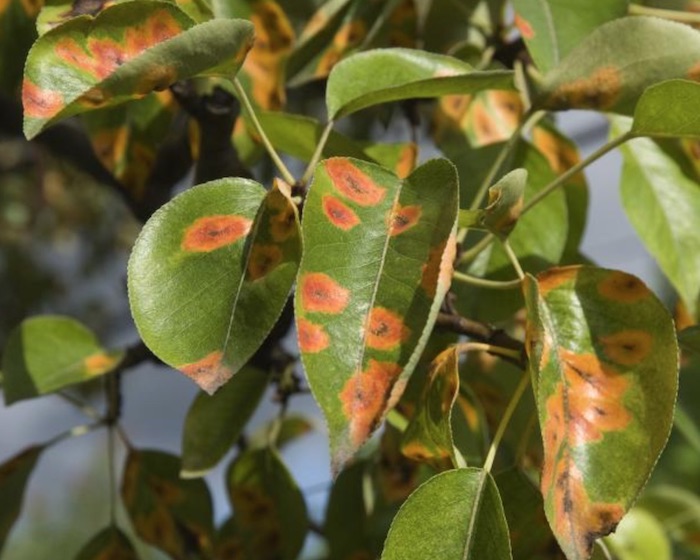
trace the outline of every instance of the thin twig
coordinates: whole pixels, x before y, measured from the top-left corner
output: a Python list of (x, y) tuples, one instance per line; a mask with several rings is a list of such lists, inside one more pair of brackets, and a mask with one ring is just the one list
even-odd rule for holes
[(307, 184), (311, 178), (318, 162), (322, 158), (323, 150), (333, 128), (334, 123), (331, 119), (324, 129), (317, 145), (314, 153), (299, 183), (303, 185)]
[(682, 11), (649, 7), (637, 4), (630, 4), (628, 11), (630, 15), (645, 16), (651, 16), (678, 22), (690, 24), (700, 24), (700, 13)]
[(521, 283), (520, 278), (506, 281), (498, 281), (481, 278), (468, 274), (457, 271), (453, 272), (453, 279), (461, 282), (483, 288), (501, 290), (508, 290), (520, 287)]
[(502, 239), (502, 245), (506, 253), (520, 280), (521, 281), (525, 279), (525, 274), (519, 261), (508, 240), (509, 239)]

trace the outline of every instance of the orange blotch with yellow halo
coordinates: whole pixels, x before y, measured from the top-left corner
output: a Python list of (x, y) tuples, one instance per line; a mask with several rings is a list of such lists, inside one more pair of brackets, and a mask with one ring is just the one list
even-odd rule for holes
[(184, 251), (193, 252), (209, 252), (234, 243), (245, 237), (249, 233), (253, 220), (235, 215), (214, 215), (199, 218), (185, 230), (181, 246)]
[(279, 265), (283, 259), (283, 254), (280, 248), (276, 244), (268, 245), (254, 244), (251, 250), (247, 268), (248, 277), (253, 280), (257, 280), (267, 275)]
[(352, 229), (362, 221), (353, 210), (336, 198), (327, 194), (322, 197), (323, 212), (330, 222), (336, 227), (345, 231)]
[(61, 111), (65, 106), (62, 96), (57, 92), (46, 90), (35, 84), (26, 78), (23, 83), (22, 97), (25, 116), (32, 118), (43, 119), (48, 119), (53, 117)]
[(417, 224), (420, 218), (423, 209), (418, 205), (402, 206), (397, 202), (388, 217), (390, 235), (395, 236), (403, 233)]
[(222, 363), (223, 355), (222, 351), (216, 351), (195, 362), (178, 366), (177, 369), (196, 382), (207, 393), (212, 394), (227, 381), (232, 377), (233, 371)]
[(394, 312), (382, 307), (374, 307), (370, 312), (365, 340), (368, 347), (379, 350), (390, 350), (398, 346), (410, 336), (410, 331), (404, 324), (402, 317)]
[(300, 350), (304, 353), (316, 353), (326, 349), (329, 345), (330, 341), (329, 335), (322, 326), (313, 323), (303, 318), (297, 319), (297, 326), (298, 342)]
[(306, 312), (315, 312), (331, 314), (339, 314), (345, 309), (349, 302), (350, 296), (350, 292), (329, 276), (323, 273), (306, 273), (300, 280), (300, 300), (301, 308)]
[(653, 347), (653, 337), (649, 332), (638, 330), (625, 330), (606, 336), (599, 338), (606, 356), (610, 361), (626, 366), (632, 366), (638, 364), (647, 358)]
[(633, 303), (645, 298), (649, 297), (650, 293), (648, 289), (641, 280), (629, 274), (619, 271), (611, 271), (607, 277), (598, 284), (598, 291), (600, 295), (609, 299), (626, 303)]
[(382, 201), (386, 193), (386, 189), (377, 185), (373, 180), (345, 158), (333, 158), (325, 161), (325, 168), (335, 188), (348, 199), (361, 206), (373, 206)]

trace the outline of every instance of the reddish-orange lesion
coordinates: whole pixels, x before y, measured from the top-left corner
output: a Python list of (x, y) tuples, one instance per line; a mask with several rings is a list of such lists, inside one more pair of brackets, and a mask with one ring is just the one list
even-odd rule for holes
[(233, 372), (230, 368), (223, 364), (223, 351), (214, 351), (198, 361), (177, 366), (180, 371), (192, 379), (207, 393), (212, 394), (227, 381), (232, 377)]
[(599, 339), (605, 355), (610, 361), (626, 366), (631, 366), (639, 364), (647, 358), (652, 351), (654, 339), (650, 332), (638, 330), (625, 330), (610, 335), (604, 336)]
[(241, 216), (233, 215), (215, 215), (199, 218), (185, 230), (181, 244), (182, 250), (190, 252), (209, 252), (237, 242), (248, 234), (252, 225), (252, 220)]
[(340, 314), (347, 306), (350, 299), (350, 291), (342, 286), (332, 278), (324, 273), (307, 273), (300, 278), (300, 304), (302, 309), (306, 312), (315, 312), (331, 314)]
[(622, 91), (622, 78), (620, 69), (612, 66), (607, 66), (597, 69), (589, 78), (581, 78), (561, 85), (551, 94), (548, 104), (551, 108), (562, 109), (574, 107), (579, 108), (591, 108), (604, 110), (613, 107), (618, 100)]
[(410, 330), (405, 325), (402, 317), (396, 313), (383, 307), (374, 307), (369, 314), (368, 321), (367, 330), (365, 334), (365, 340), (368, 347), (379, 350), (391, 350), (397, 347), (410, 336)]
[(300, 350), (304, 353), (316, 353), (325, 350), (330, 345), (330, 337), (322, 325), (315, 324), (303, 318), (297, 318), (297, 324), (298, 342)]
[(575, 282), (578, 276), (581, 267), (573, 266), (570, 267), (555, 268), (545, 271), (537, 276), (538, 286), (539, 291), (542, 297), (545, 297), (548, 293), (557, 289), (566, 284), (571, 284)]
[(22, 97), (25, 116), (30, 118), (45, 119), (51, 118), (58, 114), (65, 106), (64, 100), (60, 93), (44, 89), (25, 78), (23, 85)]
[(610, 271), (608, 275), (598, 285), (598, 291), (600, 295), (609, 299), (626, 303), (633, 303), (643, 299), (647, 298), (651, 295), (648, 289), (641, 280), (629, 274), (619, 271)]
[(414, 169), (416, 165), (418, 154), (418, 145), (412, 142), (406, 145), (401, 151), (397, 162), (394, 169), (398, 177), (403, 179), (409, 175)]
[(391, 236), (395, 236), (403, 233), (417, 224), (422, 213), (422, 209), (420, 205), (401, 206), (397, 201), (388, 215), (389, 231)]
[(533, 39), (535, 36), (534, 30), (528, 21), (523, 18), (523, 17), (516, 13), (515, 15), (514, 22), (521, 34), (524, 39), (529, 40)]
[(325, 161), (325, 168), (335, 188), (348, 199), (357, 204), (363, 206), (373, 206), (382, 201), (386, 193), (386, 189), (376, 184), (373, 180), (345, 158), (333, 158)]
[(113, 368), (119, 361), (119, 357), (98, 352), (87, 357), (83, 360), (83, 365), (88, 375), (99, 375)]
[(256, 244), (252, 246), (248, 262), (247, 270), (248, 276), (251, 280), (257, 280), (264, 277), (277, 267), (283, 261), (283, 254), (279, 246), (274, 244)]
[(456, 237), (453, 233), (446, 241), (430, 250), (427, 262), (422, 266), (421, 287), (431, 298), (435, 296), (438, 290), (445, 291), (449, 288), (454, 270), (454, 263), (456, 255)]
[(326, 194), (322, 198), (322, 204), (323, 212), (328, 219), (333, 225), (342, 230), (347, 231), (353, 228), (361, 222), (360, 219), (354, 211), (334, 196)]

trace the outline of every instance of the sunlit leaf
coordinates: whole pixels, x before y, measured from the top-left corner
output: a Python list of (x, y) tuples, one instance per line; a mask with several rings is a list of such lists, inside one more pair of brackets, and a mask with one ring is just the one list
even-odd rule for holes
[(79, 552), (75, 560), (138, 560), (138, 556), (133, 546), (126, 535), (119, 529), (113, 525), (104, 529), (94, 536)]
[(174, 560), (185, 560), (196, 555), (208, 554), (211, 550), (213, 537), (213, 506), (207, 485), (202, 480), (183, 480), (179, 478), (180, 462), (177, 457), (163, 452), (132, 450), (128, 455), (122, 479), (121, 495), (135, 531), (141, 539), (165, 552)]
[(408, 49), (396, 48), (392, 49), (379, 49), (353, 55), (337, 64), (329, 76), (326, 92), (326, 102), (330, 119), (334, 120), (373, 105), (406, 99), (439, 97), (444, 95), (472, 93), (484, 89), (513, 89), (512, 72), (503, 70), (475, 71), (471, 66), (452, 57)]
[(490, 474), (482, 470), (469, 468), (444, 472), (432, 478), (413, 493), (399, 511), (390, 529), (381, 558), (385, 560), (422, 560), (428, 558), (439, 558), (447, 560), (481, 557), (496, 560), (512, 558), (506, 522), (498, 490)]
[(425, 343), (439, 306), (451, 280), (458, 198), (456, 172), (448, 160), (433, 160), (418, 168), (403, 181), (381, 167), (357, 160), (336, 157), (318, 165), (304, 208), (303, 234), (305, 246), (314, 248), (305, 252), (297, 281), (296, 320), (300, 348), (310, 386), (324, 413), (329, 426), (333, 465), (336, 469), (350, 458), (375, 429), (387, 410), (397, 401)]
[(244, 558), (278, 558), (284, 560), (295, 560), (300, 552), (308, 527), (306, 508), (303, 495), (278, 455), (274, 450), (268, 448), (250, 450), (243, 453), (232, 463), (226, 477), (229, 496), (236, 514), (235, 521), (237, 530), (241, 540)]
[(488, 205), (484, 213), (482, 220), (483, 225), (492, 232), (501, 237), (507, 237), (516, 225), (521, 213), (524, 202), (524, 194), (527, 182), (528, 173), (526, 169), (515, 169), (504, 176), (495, 184), (489, 188)]
[(196, 397), (189, 410), (184, 424), (182, 450), (182, 477), (191, 478), (202, 476), (218, 463), (240, 437), (245, 426), (260, 402), (269, 380), (266, 373), (248, 365), (242, 369), (212, 397), (202, 392)]
[(644, 509), (635, 507), (625, 516), (617, 527), (614, 533), (605, 539), (607, 550), (612, 553), (617, 560), (672, 560), (673, 556), (670, 542), (663, 527), (656, 518)]
[(633, 134), (641, 136), (662, 137), (700, 137), (700, 119), (697, 115), (700, 111), (700, 83), (686, 80), (669, 80), (649, 87), (641, 96), (634, 111), (634, 119), (631, 130)]
[(567, 267), (548, 270), (536, 279), (528, 275), (525, 288), (528, 315), (527, 346), (530, 366), (536, 393), (545, 453), (541, 485), (547, 517), (560, 545), (570, 560), (586, 559), (590, 556), (595, 540), (612, 532), (640, 492), (668, 438), (678, 384), (678, 353), (672, 319), (661, 303), (639, 279), (626, 273), (590, 267)]
[(4, 376), (4, 396), (6, 404), (56, 391), (67, 386), (99, 377), (117, 367), (123, 356), (122, 351), (107, 351), (102, 347), (94, 334), (84, 326), (71, 318), (58, 316), (38, 316), (24, 320), (9, 336), (3, 355), (2, 368)]
[(252, 41), (252, 24), (242, 20), (215, 20), (197, 24), (181, 10), (169, 2), (136, 0), (106, 8), (94, 18), (85, 16), (75, 18), (41, 36), (34, 44), (28, 56), (23, 83), (24, 133), (30, 139), (49, 125), (66, 117), (101, 107), (113, 106), (145, 95), (155, 90), (162, 90), (179, 80), (199, 75), (209, 75), (233, 78), (245, 58)]
[(295, 278), (301, 251), (297, 210), (288, 193), (288, 188), (281, 183), (266, 195), (263, 187), (254, 181), (233, 178), (214, 181), (188, 190), (161, 208), (146, 224), (134, 247), (129, 266), (129, 296), (134, 319), (144, 341), (163, 361), (187, 374), (205, 391), (212, 393), (240, 369), (260, 346), (280, 315)]

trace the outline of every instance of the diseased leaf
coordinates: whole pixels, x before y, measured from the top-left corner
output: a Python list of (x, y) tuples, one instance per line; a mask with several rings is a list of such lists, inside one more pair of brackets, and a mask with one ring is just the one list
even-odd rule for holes
[(301, 245), (296, 207), (289, 197), (288, 187), (281, 182), (266, 195), (262, 186), (251, 180), (231, 178), (211, 182), (186, 191), (158, 210), (144, 227), (135, 244), (129, 264), (129, 296), (133, 316), (143, 340), (164, 362), (182, 371), (207, 392), (213, 393), (243, 366), (260, 346), (280, 315), (294, 282), (301, 253)]
[(484, 558), (495, 560), (512, 558), (506, 521), (498, 490), (490, 474), (484, 470), (467, 468), (444, 472), (432, 478), (417, 489), (400, 509), (390, 529), (381, 558), (383, 560), (405, 560), (433, 558), (449, 559)]
[(609, 0), (593, 3), (588, 0), (542, 0), (535, 2), (524, 0), (514, 0), (516, 15), (515, 23), (527, 45), (530, 54), (541, 72), (545, 73), (556, 67), (567, 54), (589, 34), (606, 22), (627, 15), (629, 0)]
[(627, 114), (632, 114), (638, 99), (649, 85), (673, 78), (697, 79), (700, 75), (698, 60), (700, 56), (700, 32), (685, 25), (657, 18), (639, 16), (618, 19), (600, 26), (570, 52), (559, 65), (545, 75), (535, 104), (537, 108), (560, 110), (584, 108)]
[(469, 65), (449, 56), (433, 54), (418, 50), (396, 48), (392, 49), (379, 49), (353, 55), (337, 64), (329, 76), (326, 92), (326, 103), (330, 120), (336, 120), (359, 110), (382, 103), (406, 99), (439, 97), (444, 95), (472, 93), (485, 89), (513, 89), (512, 72), (504, 70), (476, 71)]
[(215, 20), (197, 24), (181, 10), (169, 2), (138, 0), (115, 5), (105, 9), (94, 18), (85, 16), (75, 18), (41, 36), (34, 44), (28, 56), (23, 82), (24, 134), (31, 139), (48, 126), (66, 117), (98, 108), (116, 105), (168, 87), (176, 81), (198, 75), (207, 75), (233, 78), (244, 60), (252, 40), (252, 24), (242, 20)]
[(176, 560), (186, 560), (192, 557), (210, 554), (213, 540), (213, 506), (208, 488), (202, 480), (183, 480), (179, 478), (180, 460), (175, 456), (163, 452), (147, 450), (142, 451), (132, 450), (128, 455), (124, 469), (121, 491), (121, 496), (134, 528), (140, 538), (163, 551)]
[(0, 553), (14, 524), (20, 515), (26, 487), (32, 472), (43, 450), (43, 446), (32, 446), (12, 457), (0, 465), (0, 502), (2, 506), (0, 510)]
[(482, 220), (482, 224), (493, 233), (502, 238), (506, 238), (515, 227), (520, 216), (524, 203), (524, 194), (527, 182), (528, 173), (526, 169), (515, 169), (504, 176), (494, 185), (489, 188), (488, 206), (485, 210)]
[(259, 404), (269, 380), (265, 373), (251, 366), (245, 366), (218, 392), (212, 396), (202, 393), (197, 396), (189, 410), (184, 424), (182, 450), (182, 468), (181, 477), (186, 478), (196, 478), (204, 475), (218, 463), (240, 437), (245, 426)]
[(449, 286), (455, 247), (454, 233), (458, 207), (457, 178), (454, 168), (447, 160), (433, 160), (418, 168), (404, 181), (380, 167), (358, 160), (335, 158), (320, 163), (305, 203), (303, 229), (305, 246), (314, 248), (305, 252), (298, 277), (295, 304), (299, 345), (310, 386), (323, 411), (329, 426), (332, 460), (335, 471), (348, 460), (376, 428), (386, 412), (398, 399), (427, 339), (440, 304)]
[(96, 535), (81, 549), (75, 560), (138, 560), (138, 556), (133, 546), (126, 535), (119, 529), (113, 525), (102, 530)]
[(226, 477), (229, 496), (236, 514), (235, 521), (237, 531), (241, 541), (244, 558), (278, 558), (282, 560), (295, 560), (303, 545), (308, 526), (305, 502), (301, 493), (276, 451), (268, 448), (249, 450), (243, 453), (232, 463)]
[(588, 559), (595, 540), (612, 532), (640, 492), (667, 440), (671, 425), (678, 384), (678, 355), (672, 319), (661, 303), (639, 279), (626, 273), (584, 266), (551, 269), (535, 278), (529, 275), (524, 286), (528, 316), (526, 345), (535, 388), (545, 453), (541, 484), (547, 517), (560, 545), (570, 560)]
[(664, 137), (700, 137), (700, 86), (697, 82), (678, 79), (665, 81), (651, 86), (644, 91), (639, 100), (635, 109), (631, 132), (639, 136)]
[(107, 351), (102, 347), (94, 334), (79, 322), (67, 317), (45, 315), (26, 319), (11, 332), (3, 353), (2, 368), (4, 376), (3, 392), (6, 404), (53, 392), (70, 385), (93, 379), (110, 371), (117, 367), (124, 355), (122, 351)]

